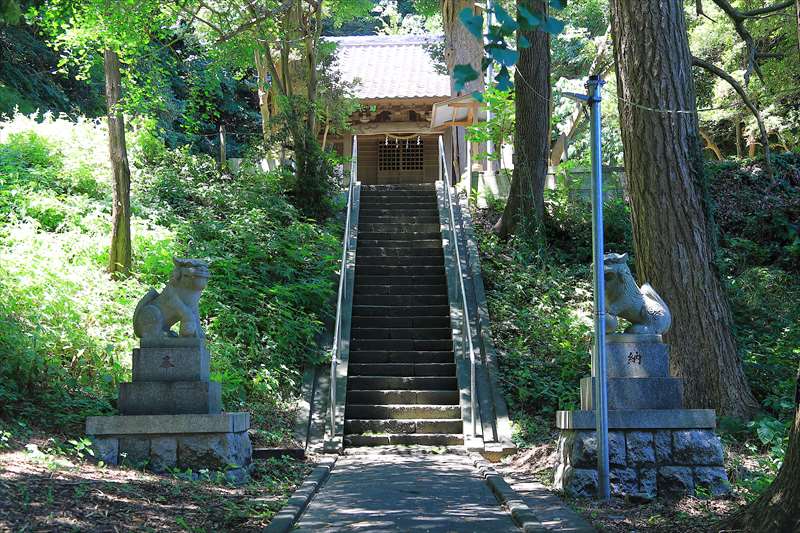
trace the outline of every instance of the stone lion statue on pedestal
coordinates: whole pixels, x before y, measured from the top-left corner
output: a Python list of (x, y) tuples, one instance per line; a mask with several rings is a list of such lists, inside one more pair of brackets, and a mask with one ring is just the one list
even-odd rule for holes
[(640, 287), (636, 283), (627, 264), (628, 254), (621, 254), (610, 253), (604, 255), (604, 272), (605, 288), (606, 332), (613, 332), (619, 324), (618, 316), (628, 320), (631, 324), (624, 332), (630, 334), (662, 334), (669, 330), (671, 323), (671, 314), (666, 304), (651, 285), (646, 283)]
[[(152, 288), (137, 304), (133, 318), (135, 336), (144, 339), (169, 337), (188, 337), (205, 338), (200, 324), (198, 303), (202, 292), (207, 285), (210, 274), (206, 263), (200, 260), (173, 258), (174, 268), (169, 281), (161, 293)], [(177, 334), (170, 328), (180, 321), (179, 331)]]

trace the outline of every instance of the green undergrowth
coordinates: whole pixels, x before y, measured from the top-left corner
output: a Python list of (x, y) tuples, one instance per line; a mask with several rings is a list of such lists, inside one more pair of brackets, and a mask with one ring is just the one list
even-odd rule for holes
[[(772, 188), (758, 161), (729, 162), (710, 165), (708, 173), (718, 230), (719, 265), (734, 314), (736, 335), (746, 374), (756, 398), (760, 401), (764, 412), (754, 421), (721, 420), (721, 428), (725, 438), (764, 458), (764, 472), (776, 472), (785, 449), (787, 430), (793, 411), (796, 374), (800, 357), (800, 277), (798, 265), (798, 221), (800, 217), (800, 155), (787, 154), (777, 158), (778, 175)], [(500, 378), (516, 428), (518, 444), (526, 447), (549, 437), (557, 409), (571, 409), (579, 406), (579, 379), (589, 374), (589, 350), (591, 343), (591, 215), (589, 205), (570, 202), (559, 192), (548, 197), (546, 229), (548, 246), (544, 250), (526, 239), (524, 231), (503, 243), (490, 232), (491, 224), (500, 214), (495, 210), (476, 214), (477, 231), (493, 333), (499, 351)], [(606, 203), (606, 251), (633, 252), (629, 210), (620, 200)]]
[(223, 399), (226, 410), (249, 409), (255, 413), (255, 424), (270, 441), (280, 442), (288, 435), (288, 407), (297, 391), (303, 364), (322, 360), (315, 343), (322, 326), (324, 304), (334, 292), (340, 224), (303, 218), (287, 198), (285, 174), (254, 171), (221, 175), (211, 157), (165, 148), (151, 129), (141, 127), (129, 135), (129, 155), (134, 176), (132, 191), (133, 276), (116, 282), (105, 271), (110, 234), (111, 186), (105, 130), (103, 123), (50, 116), (34, 118), (19, 115), (0, 125), (0, 405), (0, 417), (34, 421), (38, 426), (79, 429), (85, 416), (113, 411), (118, 383), (130, 378), (130, 353), (135, 344), (130, 320), (137, 301), (151, 286), (160, 290), (170, 275), (173, 256), (198, 257), (209, 261), (212, 277), (201, 301), (201, 313), (212, 356), (212, 379), (223, 382)]

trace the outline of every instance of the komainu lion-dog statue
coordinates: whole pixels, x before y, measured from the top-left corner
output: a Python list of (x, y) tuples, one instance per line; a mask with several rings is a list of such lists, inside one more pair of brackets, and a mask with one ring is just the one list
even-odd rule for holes
[[(200, 324), (198, 303), (203, 289), (207, 286), (209, 275), (208, 265), (201, 260), (173, 258), (174, 268), (169, 281), (161, 293), (152, 288), (137, 304), (133, 318), (135, 335), (140, 338), (147, 339), (170, 337), (190, 337), (205, 338)], [(170, 328), (180, 321), (179, 331), (177, 334)]]
[(613, 332), (619, 324), (619, 317), (626, 319), (632, 324), (624, 331), (628, 334), (662, 334), (669, 330), (671, 323), (671, 314), (666, 304), (651, 285), (646, 283), (639, 288), (636, 283), (627, 263), (628, 254), (620, 254), (610, 253), (604, 255), (604, 264), (606, 327), (606, 332)]

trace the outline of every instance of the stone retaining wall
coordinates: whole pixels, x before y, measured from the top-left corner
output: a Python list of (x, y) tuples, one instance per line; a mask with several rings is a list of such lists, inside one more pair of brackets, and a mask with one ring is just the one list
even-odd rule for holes
[(180, 434), (122, 435), (92, 436), (96, 460), (112, 465), (125, 463), (139, 467), (146, 466), (149, 470), (160, 473), (174, 468), (183, 469), (191, 469), (195, 475), (200, 470), (207, 470), (211, 472), (220, 472), (230, 481), (239, 483), (247, 480), (252, 454), (252, 445), (247, 431), (236, 432)]
[[(712, 429), (688, 429), (636, 430), (609, 431), (610, 482), (612, 494), (620, 496), (630, 496), (649, 499), (670, 493), (686, 493), (693, 494), (701, 492), (716, 496), (728, 493), (730, 489), (723, 463), (723, 451), (720, 439)], [(555, 487), (572, 496), (583, 497), (595, 497), (597, 489), (597, 441), (594, 431), (576, 430), (562, 430), (558, 445), (559, 462), (555, 471)]]

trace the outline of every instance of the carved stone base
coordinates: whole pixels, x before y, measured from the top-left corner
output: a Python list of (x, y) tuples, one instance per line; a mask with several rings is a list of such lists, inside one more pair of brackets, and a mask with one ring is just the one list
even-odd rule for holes
[(191, 471), (190, 475), (197, 476), (199, 471), (219, 472), (232, 482), (241, 483), (249, 479), (249, 470), (252, 460), (252, 447), (248, 433), (250, 423), (249, 413), (240, 412), (214, 415), (154, 415), (91, 417), (87, 418), (86, 431), (94, 445), (95, 459), (111, 465), (124, 464), (141, 467), (160, 473), (174, 468)]

